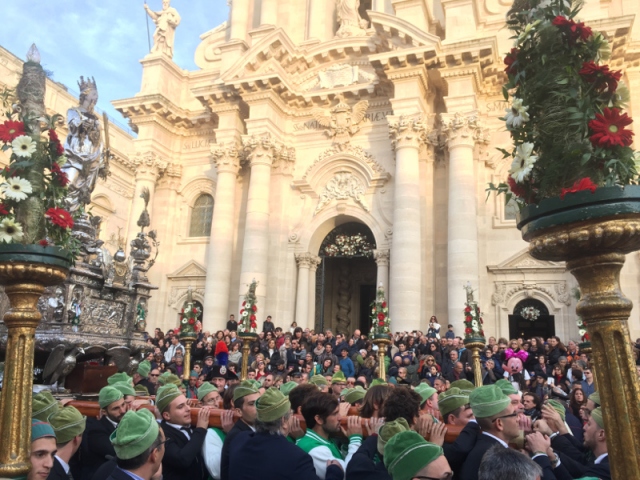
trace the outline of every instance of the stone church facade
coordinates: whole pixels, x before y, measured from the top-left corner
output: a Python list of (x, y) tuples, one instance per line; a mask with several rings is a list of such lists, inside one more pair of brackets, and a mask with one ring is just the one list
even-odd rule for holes
[[(258, 320), (272, 314), (276, 324), (350, 331), (368, 325), (368, 305), (381, 283), (388, 294), (393, 331), (425, 330), (430, 317), (435, 314), (441, 324), (452, 323), (461, 335), (466, 282), (471, 283), (484, 314), (486, 335), (506, 336), (541, 334), (577, 339), (575, 282), (563, 265), (531, 258), (515, 224), (514, 209), (484, 191), (487, 183), (505, 180), (510, 164), (495, 147), (510, 148), (510, 139), (500, 119), (507, 105), (502, 96), (503, 56), (512, 46), (503, 22), (511, 3), (500, 0), (232, 0), (229, 21), (204, 34), (195, 54), (198, 71), (184, 71), (161, 51), (144, 57), (141, 90), (135, 97), (112, 102), (137, 130), (136, 137), (112, 127), (115, 156), (113, 175), (94, 191), (94, 210), (107, 218), (100, 237), (113, 244), (118, 234), (129, 241), (139, 229), (135, 224), (143, 204), (137, 198), (144, 187), (151, 189), (151, 221), (161, 243), (159, 260), (148, 276), (159, 287), (149, 306), (149, 327), (172, 328), (190, 286), (204, 309), (204, 329), (222, 329), (230, 313), (236, 313), (251, 280), (258, 280)], [(640, 27), (635, 20), (640, 4), (623, 0), (587, 0), (581, 18), (606, 34), (613, 48), (611, 65), (622, 70), (631, 92), (630, 115), (640, 116)], [(635, 304), (640, 303), (639, 255), (632, 254), (623, 270), (622, 288)], [(53, 111), (65, 111), (74, 99), (65, 91), (47, 100)], [(530, 304), (542, 312), (537, 322), (526, 322), (518, 312)], [(638, 309), (633, 309), (630, 326), (633, 337), (640, 335)], [(0, 59), (0, 83), (12, 83)]]

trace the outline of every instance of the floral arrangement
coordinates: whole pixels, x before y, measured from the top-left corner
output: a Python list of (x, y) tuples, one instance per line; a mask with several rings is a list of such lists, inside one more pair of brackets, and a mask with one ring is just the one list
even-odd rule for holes
[(483, 324), (483, 319), (479, 308), (477, 302), (474, 301), (465, 303), (466, 306), (464, 310), (465, 320), (464, 319), (465, 331), (465, 338), (478, 337), (484, 337)]
[(579, 330), (579, 335), (580, 335), (583, 342), (589, 342), (590, 340), (590, 336), (584, 323), (581, 317), (578, 317), (576, 323)]
[(201, 308), (194, 304), (192, 300), (188, 298), (180, 313), (180, 322), (178, 327), (174, 331), (183, 336), (199, 333), (202, 329), (202, 324), (197, 318), (201, 316), (202, 312)]
[(525, 319), (530, 321), (534, 321), (538, 319), (540, 315), (540, 310), (532, 306), (528, 306), (521, 309), (520, 315)]
[(373, 247), (362, 234), (351, 235), (339, 234), (335, 236), (334, 243), (327, 245), (324, 249), (325, 255), (330, 257), (341, 256), (352, 256), (361, 255), (367, 257), (371, 256), (373, 252)]
[(388, 335), (391, 333), (390, 320), (388, 313), (388, 306), (385, 297), (384, 287), (380, 285), (377, 290), (376, 298), (371, 305), (372, 309), (371, 318), (372, 324), (371, 335)]
[(506, 194), (508, 202), (514, 196), (519, 206), (539, 203), (541, 199), (587, 190), (594, 191), (601, 186), (628, 185), (637, 183), (636, 161), (640, 160), (631, 147), (633, 132), (627, 129), (632, 120), (623, 110), (629, 92), (621, 82), (622, 72), (610, 69), (604, 62), (610, 57), (610, 47), (604, 36), (576, 19), (581, 7), (578, 1), (564, 0), (531, 0), (525, 9), (511, 9), (506, 25), (513, 32), (514, 46), (504, 59), (508, 81), (503, 87), (504, 98), (512, 103), (503, 119), (514, 143), (513, 151), (501, 150), (506, 158), (513, 157), (507, 183), (489, 184), (488, 190)]
[(240, 311), (240, 317), (238, 323), (238, 333), (257, 333), (257, 319), (256, 314), (258, 310), (256, 303), (257, 303), (256, 291), (257, 283), (255, 278), (250, 285), (242, 303), (242, 307)]

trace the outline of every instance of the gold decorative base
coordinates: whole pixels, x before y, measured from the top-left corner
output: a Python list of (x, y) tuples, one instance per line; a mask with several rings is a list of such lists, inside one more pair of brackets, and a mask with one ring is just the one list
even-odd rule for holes
[(258, 338), (258, 334), (245, 333), (241, 333), (237, 335), (243, 341), (242, 354), (241, 377), (242, 382), (247, 379), (248, 369), (248, 359), (250, 351), (250, 344)]
[(193, 343), (197, 340), (196, 334), (181, 334), (179, 337), (184, 344), (185, 349), (183, 375), (183, 380), (188, 382), (190, 378), (191, 368), (191, 352)]
[(26, 475), (30, 469), (31, 422), (35, 331), (41, 319), (41, 315), (37, 308), (37, 303), (46, 287), (63, 283), (69, 270), (61, 267), (19, 262), (10, 263), (0, 263), (0, 285), (3, 285), (11, 307), (3, 319), (8, 331), (4, 380), (0, 403), (0, 477), (13, 478)]
[(479, 351), (486, 346), (486, 342), (482, 341), (478, 338), (479, 339), (473, 339), (473, 341), (465, 341), (464, 346), (472, 351), (472, 357), (474, 376), (474, 382), (476, 387), (480, 387), (483, 383)]
[(382, 380), (387, 381), (385, 362), (386, 350), (388, 346), (392, 343), (390, 338), (384, 338), (378, 337), (377, 339), (374, 335), (372, 342), (373, 343), (378, 346), (378, 358), (379, 372), (379, 376)]

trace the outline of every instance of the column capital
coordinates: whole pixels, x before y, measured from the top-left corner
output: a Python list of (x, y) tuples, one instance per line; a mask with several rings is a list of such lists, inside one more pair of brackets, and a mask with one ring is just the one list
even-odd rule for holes
[(216, 166), (218, 173), (224, 172), (232, 173), (237, 176), (240, 166), (240, 158), (239, 145), (235, 142), (231, 141), (226, 143), (222, 142), (211, 147), (211, 157), (212, 163)]
[(427, 137), (428, 131), (427, 123), (421, 114), (410, 115), (388, 116), (387, 119), (389, 123), (389, 134), (392, 141), (393, 149), (398, 150), (404, 148), (410, 148), (419, 149), (425, 142)]
[(242, 135), (243, 153), (246, 159), (252, 167), (259, 164), (270, 166), (272, 166), (275, 158), (276, 158), (282, 146), (270, 133), (263, 133), (265, 134)]
[(168, 163), (165, 171), (160, 180), (159, 186), (173, 190), (178, 190), (180, 186), (181, 182), (182, 172), (182, 165), (174, 162)]
[(476, 111), (465, 113), (456, 112), (449, 114), (441, 114), (440, 117), (441, 129), (440, 129), (443, 139), (448, 145), (449, 149), (461, 146), (473, 147), (477, 143), (488, 143), (490, 137), (488, 131), (483, 126)]
[(155, 184), (159, 176), (165, 172), (169, 164), (163, 160), (154, 151), (149, 151), (145, 152), (137, 152), (132, 159), (132, 163), (134, 167), (136, 180), (147, 180), (151, 181)]
[(320, 264), (322, 260), (323, 259), (319, 256), (315, 255), (311, 255), (310, 260), (310, 267), (312, 271), (315, 271)]
[(377, 249), (373, 251), (374, 258), (378, 266), (387, 266), (389, 265), (390, 257), (390, 250), (386, 249)]
[(303, 253), (301, 253), (295, 254), (295, 259), (299, 268), (310, 268), (310, 267), (312, 263), (312, 257), (314, 257), (311, 253), (307, 252)]
[(283, 145), (277, 150), (273, 163), (273, 167), (274, 173), (285, 175), (293, 175), (293, 173), (296, 161), (296, 151), (294, 147), (290, 147)]

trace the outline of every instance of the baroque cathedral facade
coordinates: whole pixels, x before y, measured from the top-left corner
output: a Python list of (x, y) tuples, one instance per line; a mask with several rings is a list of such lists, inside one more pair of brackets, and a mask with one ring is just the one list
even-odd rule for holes
[[(184, 71), (173, 62), (170, 51), (159, 49), (144, 58), (140, 93), (112, 103), (138, 131), (136, 136), (113, 124), (110, 137), (113, 156), (111, 178), (99, 182), (93, 196), (93, 212), (104, 217), (100, 236), (111, 250), (128, 243), (139, 230), (135, 223), (144, 205), (138, 197), (144, 188), (151, 190), (150, 219), (161, 243), (159, 259), (148, 275), (157, 288), (149, 305), (149, 327), (172, 328), (190, 288), (203, 309), (204, 330), (223, 329), (229, 314), (236, 314), (251, 281), (256, 279), (259, 323), (270, 314), (276, 324), (347, 331), (369, 327), (370, 304), (380, 284), (386, 289), (393, 331), (425, 330), (432, 314), (445, 327), (450, 322), (461, 335), (467, 281), (472, 287), (484, 315), (486, 335), (509, 337), (539, 335), (578, 339), (575, 311), (577, 284), (562, 264), (532, 259), (516, 227), (514, 207), (485, 192), (487, 183), (505, 181), (510, 164), (496, 148), (510, 149), (510, 138), (500, 118), (508, 106), (500, 90), (505, 80), (503, 58), (512, 46), (504, 18), (512, 3), (498, 0), (232, 0), (228, 21), (204, 34), (194, 56), (200, 70)], [(640, 3), (623, 0), (587, 0), (580, 18), (605, 34), (613, 48), (610, 65), (625, 72), (623, 79), (631, 91), (630, 115), (640, 116)], [(631, 254), (623, 270), (622, 290), (637, 305), (640, 301), (640, 256)], [(49, 110), (63, 113), (77, 101), (61, 86), (49, 81), (47, 99)], [(12, 85), (22, 62), (0, 47), (0, 84)], [(632, 337), (640, 336), (639, 310), (633, 309), (630, 325)], [(532, 305), (540, 315), (527, 321), (520, 311)]]

